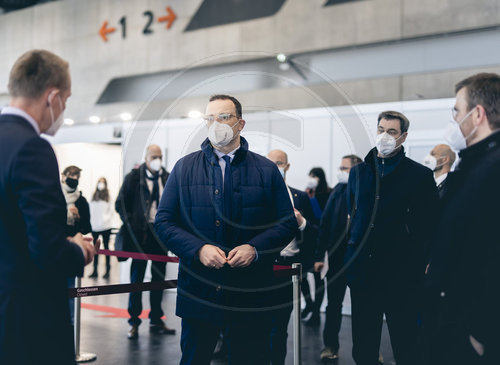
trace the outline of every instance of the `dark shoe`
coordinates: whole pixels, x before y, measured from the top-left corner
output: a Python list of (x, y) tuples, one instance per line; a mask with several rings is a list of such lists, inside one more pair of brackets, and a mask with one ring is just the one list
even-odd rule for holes
[(104, 275), (103, 274), (103, 279), (108, 279), (110, 275), (110, 271), (108, 269)]
[(301, 313), (301, 317), (302, 319), (306, 318), (309, 314), (310, 313), (312, 312), (312, 305), (308, 304), (307, 304), (305, 308), (303, 309)]
[(379, 354), (378, 364), (381, 365), (385, 364), (384, 363), (383, 357), (382, 354)]
[(97, 272), (95, 269), (92, 274), (87, 277), (90, 278), (97, 278), (98, 276)]
[(132, 325), (129, 330), (127, 335), (128, 339), (137, 339), (139, 335), (138, 332), (139, 325)]
[(319, 326), (320, 322), (320, 318), (319, 313), (315, 312), (313, 312), (312, 316), (304, 323), (308, 326)]
[(323, 361), (328, 360), (334, 360), (339, 358), (338, 351), (333, 351), (331, 347), (326, 347), (321, 351), (320, 355), (320, 359)]
[(224, 340), (224, 338), (219, 338), (216, 347), (212, 356), (212, 359), (225, 360), (227, 357), (227, 348), (226, 343)]
[(176, 334), (176, 330), (174, 329), (168, 328), (162, 320), (160, 323), (154, 324), (150, 324), (150, 326), (149, 328), (151, 333), (158, 334), (174, 335)]

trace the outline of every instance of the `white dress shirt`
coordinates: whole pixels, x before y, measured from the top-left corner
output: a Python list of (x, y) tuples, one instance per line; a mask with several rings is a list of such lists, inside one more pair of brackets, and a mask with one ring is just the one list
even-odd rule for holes
[(435, 178), (436, 185), (439, 186), (447, 177), (448, 173), (446, 173), (442, 175), (437, 178)]
[(40, 135), (40, 131), (38, 123), (36, 122), (34, 118), (24, 111), (20, 109), (15, 107), (8, 106), (3, 108), (2, 107), (0, 115), (1, 114), (5, 114), (14, 115), (21, 117), (26, 120), (30, 123), (37, 133), (39, 135)]
[[(151, 203), (149, 215), (149, 222), (152, 223), (156, 220), (155, 219), (158, 207), (157, 206), (156, 201), (152, 201)], [(164, 187), (162, 183), (162, 170), (160, 170), (158, 175), (159, 191), (160, 200), (164, 189)], [(146, 178), (146, 181), (149, 192), (152, 194), (154, 182), (151, 180)], [(146, 168), (146, 173), (149, 178), (153, 178), (153, 174), (148, 170), (150, 169)]]
[(218, 150), (214, 148), (214, 151), (216, 155), (217, 155), (219, 159), (218, 161), (220, 166), (222, 170), (222, 177), (224, 183), (224, 178), (226, 162), (225, 161), (222, 157), (226, 155), (230, 157), (230, 159), (231, 163), (234, 158), (236, 152), (240, 147), (239, 145), (237, 148), (230, 152), (226, 154), (225, 154)]
[[(291, 257), (295, 256), (300, 252), (300, 248), (299, 248), (295, 238), (279, 253), (283, 257)], [(294, 208), (294, 203), (293, 196), (290, 189), (287, 184), (287, 188), (292, 205)], [(299, 226), (299, 230), (302, 231), (304, 230), (307, 224), (307, 222), (305, 218), (304, 219), (303, 223)]]

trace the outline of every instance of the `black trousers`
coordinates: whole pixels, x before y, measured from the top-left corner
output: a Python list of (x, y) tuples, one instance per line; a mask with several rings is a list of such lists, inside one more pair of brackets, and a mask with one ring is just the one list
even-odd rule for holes
[[(98, 232), (92, 232), (92, 235), (95, 243), (99, 237), (100, 236), (102, 236), (104, 248), (108, 250), (109, 248), (109, 243), (111, 231), (111, 229), (107, 230)], [(99, 255), (94, 256), (94, 263), (93, 261), (94, 268), (94, 272), (97, 272), (98, 263)], [(110, 256), (105, 256), (106, 258), (106, 268), (108, 272), (110, 268)]]
[(476, 352), (470, 343), (469, 334), (465, 328), (457, 323), (440, 328), (439, 330), (432, 334), (430, 350), (430, 359), (429, 364), (432, 365), (451, 364), (456, 365), (473, 365), (500, 364), (499, 359), (495, 362), (489, 362), (487, 357), (481, 358)]
[(419, 334), (418, 309), (414, 292), (403, 287), (391, 288), (381, 288), (377, 285), (359, 287), (351, 286), (352, 317), (353, 357), (357, 365), (377, 365), (378, 361), (383, 321), (383, 317), (385, 313), (395, 360), (398, 365), (420, 365), (418, 360), (420, 357), (418, 345)]
[(311, 295), (310, 285), (307, 280), (307, 274), (304, 276), (301, 287), (301, 291), (304, 296), (307, 306), (312, 306), (312, 312), (319, 314), (320, 308), (323, 301), (325, 291), (324, 280), (321, 279), (320, 273), (313, 272), (315, 287), (314, 302)]
[[(128, 311), (130, 316), (129, 323), (131, 325), (141, 325), (141, 320), (139, 317), (142, 311), (142, 292), (132, 292), (129, 297)], [(163, 290), (154, 290), (150, 292), (150, 306), (151, 310), (149, 314), (149, 318), (152, 324), (159, 324), (164, 313), (161, 307), (162, 298), (163, 294)], [(131, 271), (131, 277), (130, 279), (131, 283), (143, 283), (145, 272), (148, 261), (142, 260), (132, 260)], [(161, 281), (165, 280), (166, 267), (166, 263), (162, 262), (154, 262), (153, 260), (151, 268), (152, 277), (151, 281)]]
[(180, 365), (210, 365), (213, 352), (220, 332), (224, 331), (224, 341), (227, 341), (228, 353), (228, 361), (229, 365), (268, 365), (270, 362), (269, 348), (270, 336), (270, 323), (269, 319), (243, 323), (237, 322), (228, 323), (223, 325), (192, 319), (182, 319), (182, 325), (181, 344), (182, 356)]
[(287, 352), (288, 326), (291, 316), (293, 309), (293, 305), (278, 309), (274, 312), (272, 320), (271, 339), (271, 365), (284, 365)]
[(327, 275), (327, 295), (328, 303), (326, 309), (325, 327), (323, 333), (323, 339), (325, 347), (330, 347), (336, 353), (339, 349), (339, 335), (342, 319), (342, 305), (345, 295), (347, 287), (347, 280), (345, 275), (338, 275), (338, 273), (330, 269)]

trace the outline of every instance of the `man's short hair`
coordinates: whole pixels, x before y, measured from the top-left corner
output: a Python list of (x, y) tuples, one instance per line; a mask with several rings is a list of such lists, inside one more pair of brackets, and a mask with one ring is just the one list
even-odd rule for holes
[(350, 159), (351, 163), (351, 167), (353, 167), (358, 164), (364, 161), (359, 157), (359, 156), (351, 154), (352, 155), (346, 155), (341, 158), (344, 159)]
[(479, 73), (465, 79), (456, 84), (455, 89), (455, 94), (463, 88), (466, 88), (466, 94), (468, 106), (468, 111), (480, 104), (485, 110), (491, 129), (495, 130), (500, 128), (500, 75), (493, 73)]
[(62, 174), (65, 176), (69, 176), (76, 175), (79, 177), (80, 177), (80, 172), (83, 170), (78, 167), (73, 165), (70, 165), (63, 170)]
[(241, 104), (235, 97), (227, 95), (221, 94), (215, 94), (217, 95), (212, 95), (209, 100), (209, 102), (211, 102), (217, 100), (231, 100), (235, 106), (237, 115), (235, 115), (239, 118), (243, 117), (242, 116), (242, 108)]
[(62, 90), (70, 89), (69, 63), (47, 50), (31, 50), (22, 55), (14, 64), (11, 70), (9, 78), (8, 87), (9, 94), (13, 97), (23, 97), (31, 99), (35, 99), (39, 97), (49, 88), (53, 87)]
[(379, 114), (377, 123), (377, 127), (381, 119), (391, 120), (395, 120), (396, 119), (400, 121), (400, 125), (401, 133), (402, 134), (408, 131), (410, 124), (410, 123), (407, 117), (403, 114), (399, 112), (395, 111), (384, 111)]

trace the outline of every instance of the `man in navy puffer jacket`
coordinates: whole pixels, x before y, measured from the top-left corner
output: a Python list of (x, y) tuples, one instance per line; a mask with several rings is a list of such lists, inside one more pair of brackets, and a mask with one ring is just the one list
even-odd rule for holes
[(273, 284), (273, 261), (278, 254), (293, 238), (298, 227), (285, 183), (275, 164), (264, 157), (249, 151), (247, 141), (239, 135), (245, 125), (241, 111), (241, 104), (233, 97), (225, 95), (211, 96), (204, 118), (209, 128), (208, 139), (203, 142), (201, 150), (186, 156), (177, 162), (167, 182), (156, 217), (155, 228), (161, 241), (180, 258), (176, 314), (182, 318), (181, 348), (182, 352), (181, 364), (209, 364), (220, 331), (224, 330), (228, 342), (229, 360), (230, 364), (267, 364), (269, 360), (270, 313), (275, 299)]

